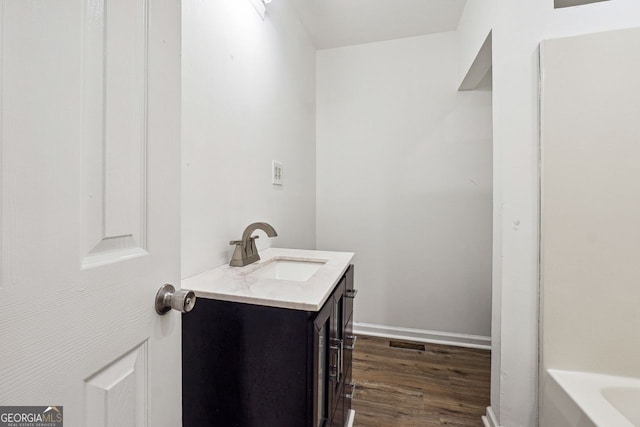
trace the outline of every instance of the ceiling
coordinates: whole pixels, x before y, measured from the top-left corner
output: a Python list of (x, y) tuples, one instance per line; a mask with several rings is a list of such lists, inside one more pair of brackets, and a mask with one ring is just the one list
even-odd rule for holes
[(428, 34), (456, 30), (466, 0), (291, 0), (305, 26), (318, 49), (332, 48)]
[(604, 1), (608, 1), (606, 0), (554, 0), (554, 8), (560, 8), (578, 6), (593, 3)]

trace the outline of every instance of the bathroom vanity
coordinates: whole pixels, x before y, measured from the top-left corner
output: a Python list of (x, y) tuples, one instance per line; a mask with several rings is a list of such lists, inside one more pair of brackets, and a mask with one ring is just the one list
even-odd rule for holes
[(352, 414), (351, 399), (355, 390), (351, 378), (351, 360), (356, 338), (352, 335), (352, 320), (354, 289), (352, 253), (279, 249), (269, 249), (260, 253), (263, 260), (242, 268), (224, 266), (184, 280), (181, 286), (196, 292), (198, 303), (191, 313), (183, 318), (182, 328), (183, 386), (183, 426), (188, 427), (214, 426), (341, 427), (347, 425)]

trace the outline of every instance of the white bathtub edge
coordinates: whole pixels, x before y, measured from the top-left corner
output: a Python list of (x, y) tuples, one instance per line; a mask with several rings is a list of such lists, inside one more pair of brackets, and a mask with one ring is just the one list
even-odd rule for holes
[[(631, 386), (640, 387), (640, 379), (622, 377), (584, 372), (551, 369), (547, 370), (549, 377), (544, 389), (544, 403), (545, 407), (543, 413), (542, 426), (561, 425), (557, 417), (562, 416), (563, 420), (580, 425), (592, 425), (598, 427), (606, 427), (615, 425), (617, 427), (634, 427), (631, 422), (605, 399), (601, 392), (603, 388), (614, 386)], [(566, 397), (560, 395), (557, 391), (562, 391)], [(576, 408), (571, 407), (572, 403)]]

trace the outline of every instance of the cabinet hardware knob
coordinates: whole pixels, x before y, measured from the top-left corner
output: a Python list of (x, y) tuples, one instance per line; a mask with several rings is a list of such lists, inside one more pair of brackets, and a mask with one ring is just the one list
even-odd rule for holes
[(351, 290), (347, 290), (345, 294), (345, 295), (347, 298), (351, 298), (353, 299), (357, 295), (358, 291), (357, 289), (353, 289)]
[(352, 341), (350, 345), (345, 345), (345, 347), (343, 347), (347, 350), (354, 350), (357, 340), (357, 336), (353, 335), (347, 335), (346, 338)]
[(356, 384), (353, 382), (351, 382), (347, 384), (344, 384), (352, 388), (349, 394), (345, 394), (344, 397), (348, 399), (352, 400), (355, 394), (356, 388)]

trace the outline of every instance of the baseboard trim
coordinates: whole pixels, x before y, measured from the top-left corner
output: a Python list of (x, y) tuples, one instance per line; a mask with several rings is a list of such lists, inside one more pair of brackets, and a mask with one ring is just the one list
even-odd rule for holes
[(483, 422), (485, 427), (500, 427), (497, 420), (496, 416), (491, 407), (487, 407), (486, 412), (486, 416), (483, 416), (482, 419)]
[(488, 350), (491, 349), (491, 337), (463, 334), (451, 333), (399, 327), (359, 322), (353, 322), (353, 330), (355, 334), (365, 335), (412, 341), (456, 346)]

